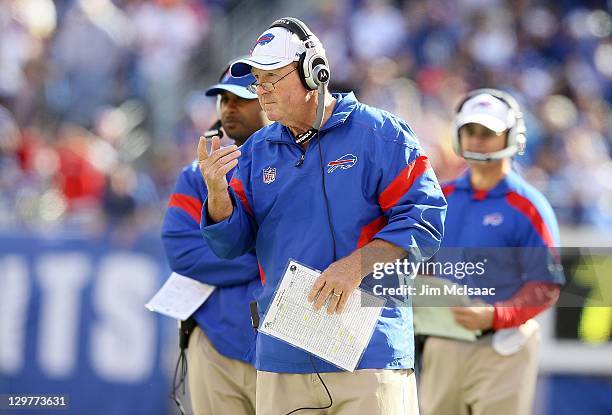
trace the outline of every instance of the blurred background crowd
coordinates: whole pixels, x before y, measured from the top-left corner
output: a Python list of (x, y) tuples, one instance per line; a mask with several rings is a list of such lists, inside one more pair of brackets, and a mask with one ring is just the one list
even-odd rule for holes
[(465, 165), (451, 152), (452, 114), (465, 92), (478, 87), (494, 87), (510, 91), (522, 105), (528, 130), (527, 154), (516, 159), (516, 168), (548, 197), (562, 226), (562, 243), (574, 254), (564, 255), (568, 275), (581, 268), (568, 291), (588, 307), (565, 307), (543, 316), (543, 344), (536, 414), (610, 414), (612, 307), (601, 303), (602, 292), (609, 293), (611, 254), (601, 251), (581, 259), (590, 247), (612, 247), (612, 0), (29, 0), (0, 0), (0, 270), (0, 391), (8, 392), (70, 393), (71, 412), (121, 415), (175, 413), (166, 408), (168, 383), (175, 360), (175, 331), (169, 332), (169, 320), (146, 310), (143, 306), (169, 274), (158, 236), (167, 201), (181, 168), (195, 159), (198, 137), (216, 121), (215, 99), (204, 96), (203, 89), (216, 82), (230, 59), (248, 53), (256, 37), (277, 17), (301, 17), (327, 48), (334, 92), (354, 90), (360, 101), (389, 110), (407, 120), (420, 138), (441, 181), (460, 174)]
[(0, 229), (14, 227), (41, 230), (61, 228), (99, 230), (120, 225), (145, 229), (158, 226), (179, 169), (194, 158), (198, 136), (216, 120), (214, 99), (203, 97), (202, 89), (216, 80), (230, 58), (247, 53), (253, 39), (274, 19), (286, 13), (303, 19), (325, 44), (332, 70), (332, 91), (355, 91), (360, 101), (389, 110), (407, 120), (424, 144), (441, 181), (458, 175), (464, 166), (451, 150), (451, 116), (462, 95), (472, 88), (487, 86), (509, 90), (522, 103), (528, 128), (527, 154), (517, 159), (517, 167), (549, 198), (562, 225), (592, 227), (604, 232), (612, 227), (612, 19), (607, 1), (481, 0), (349, 0), (327, 1), (141, 0), (0, 0)]

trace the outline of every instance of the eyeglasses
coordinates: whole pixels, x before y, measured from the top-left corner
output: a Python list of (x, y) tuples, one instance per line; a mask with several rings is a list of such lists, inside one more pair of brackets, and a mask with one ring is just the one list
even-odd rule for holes
[(264, 91), (269, 92), (273, 91), (276, 84), (293, 72), (297, 70), (297, 68), (294, 68), (294, 69), (286, 74), (276, 81), (274, 82), (263, 82), (261, 83), (257, 81), (250, 84), (246, 87), (249, 92), (253, 93), (257, 93), (257, 87), (261, 86)]

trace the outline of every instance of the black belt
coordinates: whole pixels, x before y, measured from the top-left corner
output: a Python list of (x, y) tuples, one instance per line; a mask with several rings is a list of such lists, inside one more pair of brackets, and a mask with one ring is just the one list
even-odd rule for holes
[(479, 339), (490, 335), (492, 335), (497, 331), (494, 329), (488, 329), (483, 331), (482, 330), (481, 334), (480, 334), (476, 336), (478, 340)]

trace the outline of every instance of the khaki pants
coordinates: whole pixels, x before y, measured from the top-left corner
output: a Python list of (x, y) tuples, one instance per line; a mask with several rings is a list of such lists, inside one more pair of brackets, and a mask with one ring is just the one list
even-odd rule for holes
[(191, 335), (187, 351), (188, 381), (193, 412), (194, 415), (250, 415), (255, 414), (255, 401), (256, 371), (254, 367), (246, 363), (220, 355), (209, 341), (200, 328), (196, 327)]
[(419, 384), (419, 394), (421, 402), (421, 410), (424, 415), (530, 415), (537, 376), (537, 351), (540, 339), (539, 329), (531, 335), (522, 349), (514, 354), (507, 356), (499, 355), (491, 345), (491, 336), (485, 336), (474, 343), (431, 337), (426, 340), (423, 353), (422, 368)]
[[(303, 412), (313, 415), (354, 415), (358, 414), (377, 415), (419, 415), (415, 376), (412, 370), (391, 370), (365, 369), (352, 372), (323, 373), (321, 375), (331, 394), (333, 401), (332, 407), (325, 410), (311, 410)], [(316, 374), (292, 374), (257, 371), (257, 415), (282, 415), (301, 407), (322, 407), (329, 404), (329, 398)]]

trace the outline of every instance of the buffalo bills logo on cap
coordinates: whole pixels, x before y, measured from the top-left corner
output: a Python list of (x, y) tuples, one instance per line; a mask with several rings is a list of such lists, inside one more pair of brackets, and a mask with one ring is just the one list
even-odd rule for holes
[(343, 170), (349, 169), (355, 165), (357, 161), (357, 157), (352, 154), (347, 154), (335, 160), (331, 161), (327, 164), (328, 170), (328, 175), (334, 171), (339, 168)]
[(263, 35), (256, 41), (256, 45), (265, 45), (269, 43), (273, 40), (275, 36), (271, 33), (267, 33)]

